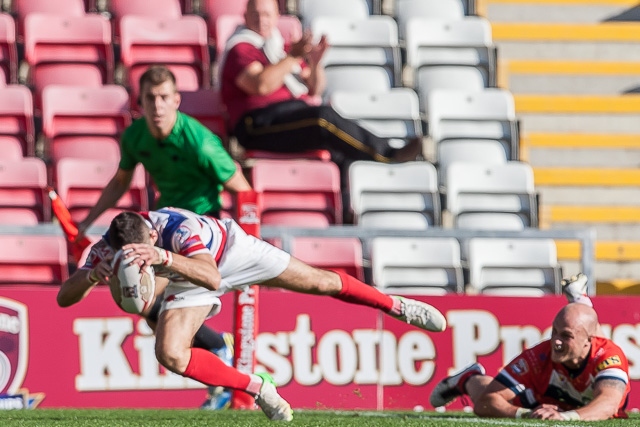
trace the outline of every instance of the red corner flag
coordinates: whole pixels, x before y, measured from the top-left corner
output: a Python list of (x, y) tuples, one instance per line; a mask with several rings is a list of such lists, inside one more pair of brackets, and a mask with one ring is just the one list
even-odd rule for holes
[(77, 263), (79, 262), (82, 256), (83, 251), (92, 244), (91, 240), (84, 236), (77, 240), (79, 232), (76, 224), (71, 218), (69, 210), (53, 188), (48, 187), (48, 195), (51, 200), (51, 205), (53, 214), (58, 220), (66, 237), (71, 254)]

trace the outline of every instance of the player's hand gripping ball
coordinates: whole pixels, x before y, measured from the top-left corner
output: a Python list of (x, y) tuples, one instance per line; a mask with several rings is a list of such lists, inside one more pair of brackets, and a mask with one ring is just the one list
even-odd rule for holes
[(127, 254), (120, 250), (114, 255), (112, 263), (113, 275), (110, 280), (110, 286), (112, 295), (118, 306), (128, 313), (136, 314), (140, 314), (152, 304), (155, 291), (155, 276), (153, 268), (150, 265), (143, 268), (132, 262), (134, 258), (132, 257), (127, 258)]

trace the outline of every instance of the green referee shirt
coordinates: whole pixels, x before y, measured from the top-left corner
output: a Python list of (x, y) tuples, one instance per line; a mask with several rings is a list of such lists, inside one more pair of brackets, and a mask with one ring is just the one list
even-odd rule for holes
[(165, 140), (159, 140), (151, 135), (144, 118), (137, 119), (126, 129), (121, 138), (121, 159), (118, 167), (124, 170), (133, 170), (138, 163), (142, 163), (155, 182), (161, 194), (156, 208), (171, 206), (187, 209), (199, 214), (221, 210), (220, 195), (222, 185), (236, 172), (236, 164), (222, 145), (221, 140), (197, 120), (178, 111), (177, 120), (170, 135)]

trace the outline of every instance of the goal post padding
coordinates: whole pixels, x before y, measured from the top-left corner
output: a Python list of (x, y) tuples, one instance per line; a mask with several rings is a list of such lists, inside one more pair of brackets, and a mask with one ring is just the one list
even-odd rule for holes
[[(249, 287), (244, 291), (236, 291), (234, 295), (234, 365), (240, 371), (247, 374), (253, 373), (255, 368), (255, 349), (258, 326), (259, 288), (256, 284)], [(260, 215), (257, 194), (254, 190), (237, 193), (236, 198), (237, 219), (239, 224), (246, 233), (260, 238)], [(256, 409), (254, 397), (243, 391), (235, 390), (232, 394), (231, 409)]]

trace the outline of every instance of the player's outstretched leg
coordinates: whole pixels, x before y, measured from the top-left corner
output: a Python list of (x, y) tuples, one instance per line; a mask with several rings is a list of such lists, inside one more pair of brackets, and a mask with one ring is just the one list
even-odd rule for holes
[(381, 310), (397, 319), (429, 331), (440, 332), (446, 330), (446, 319), (438, 310), (430, 305), (412, 299), (392, 296), (384, 293), (378, 289), (363, 282), (341, 271), (331, 271), (314, 268), (292, 257), (286, 270), (276, 277), (262, 282), (261, 286), (286, 289), (291, 291), (316, 295), (326, 295), (344, 302), (361, 305)]
[(289, 403), (279, 395), (276, 389), (274, 379), (267, 373), (259, 373), (254, 375), (256, 375), (263, 379), (259, 392), (256, 396), (256, 403), (270, 420), (292, 421), (293, 417), (293, 412)]
[(447, 325), (446, 320), (443, 314), (433, 306), (419, 301), (404, 297), (387, 295), (376, 288), (366, 284), (343, 272), (335, 271), (339, 275), (342, 283), (342, 288), (338, 294), (333, 297), (347, 302), (359, 304), (381, 309), (394, 318), (426, 330), (434, 332), (441, 332), (445, 330)]
[(579, 273), (576, 275), (561, 280), (562, 291), (569, 303), (581, 303), (593, 307), (592, 301), (587, 294), (587, 286), (588, 278), (584, 273)]
[(480, 363), (474, 363), (456, 374), (445, 378), (438, 383), (433, 390), (430, 396), (430, 403), (434, 408), (445, 406), (453, 402), (456, 398), (465, 394), (465, 384), (473, 375), (485, 375), (485, 369)]

